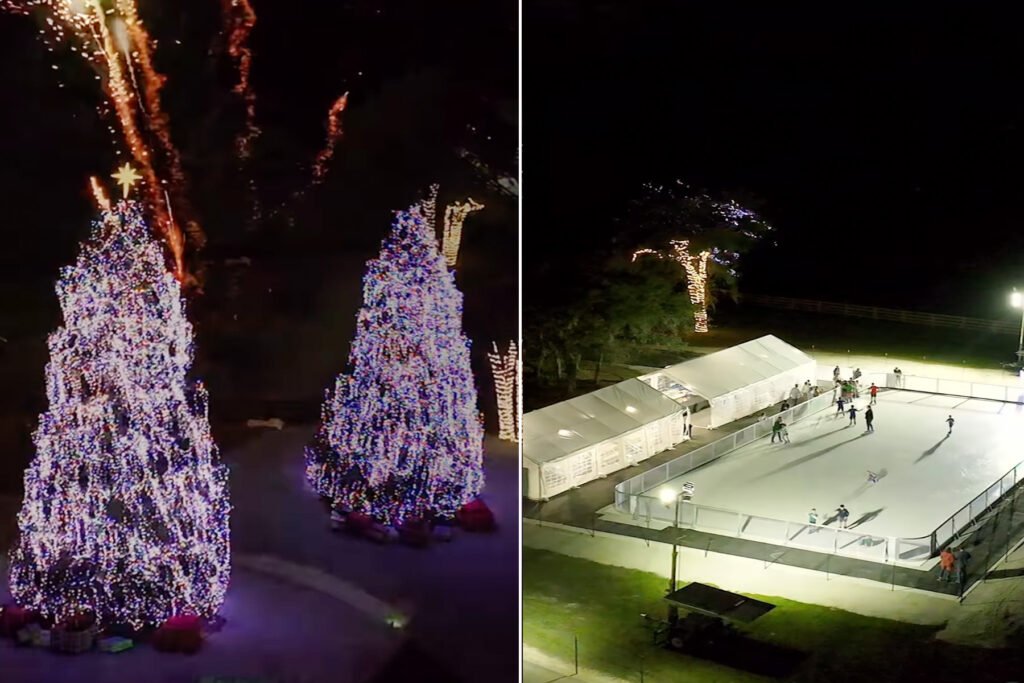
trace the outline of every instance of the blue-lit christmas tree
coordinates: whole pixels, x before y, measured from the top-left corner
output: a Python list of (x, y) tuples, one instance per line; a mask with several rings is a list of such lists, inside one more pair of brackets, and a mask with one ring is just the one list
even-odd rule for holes
[(151, 235), (140, 204), (124, 200), (101, 215), (74, 266), (63, 268), (57, 287), (64, 323), (47, 339), (51, 358), (45, 373), (49, 406), (34, 435), (35, 455), (25, 474), (24, 501), (18, 520), (20, 535), (11, 555), (10, 588), (17, 601), (59, 621), (79, 612), (93, 612), (101, 624), (154, 625), (173, 615), (187, 613), (211, 617), (223, 602), (229, 579), (229, 505), (226, 472), (210, 434), (205, 388), (187, 377), (192, 361), (192, 329), (185, 313), (179, 284), (166, 268), (162, 249)]
[(482, 451), (483, 431), (470, 362), (469, 343), (461, 329), (462, 298), (439, 250), (433, 228), (422, 217), (418, 206), (398, 213), (389, 236), (384, 240), (379, 257), (368, 262), (363, 297), (349, 359), (349, 372), (338, 377), (333, 393), (328, 392), (319, 432), (307, 451), (307, 473), (314, 488), (344, 510), (364, 513), (384, 524), (397, 526), (407, 521), (436, 517), (449, 518), (479, 493), (483, 485)]

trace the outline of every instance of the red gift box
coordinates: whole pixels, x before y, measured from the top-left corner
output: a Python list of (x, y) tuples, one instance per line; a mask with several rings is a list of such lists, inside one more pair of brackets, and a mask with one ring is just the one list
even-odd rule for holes
[(14, 604), (9, 604), (4, 606), (0, 612), (0, 636), (7, 637), (13, 637), (16, 633), (35, 619), (35, 613), (28, 609)]
[(479, 499), (475, 499), (459, 509), (456, 515), (456, 519), (460, 526), (468, 531), (480, 532), (493, 531), (496, 527), (495, 519), (492, 512), (483, 501)]
[(197, 652), (200, 648), (202, 643), (202, 621), (198, 616), (190, 615), (178, 615), (170, 618), (154, 632), (152, 643), (155, 649), (162, 652), (180, 652), (190, 654)]

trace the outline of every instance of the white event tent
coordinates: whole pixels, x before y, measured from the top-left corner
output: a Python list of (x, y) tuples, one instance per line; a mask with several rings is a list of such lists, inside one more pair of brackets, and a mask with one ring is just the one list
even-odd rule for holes
[(524, 415), (523, 467), (525, 471), (524, 496), (533, 500), (544, 500), (573, 487), (639, 462), (684, 440), (683, 407), (646, 383), (634, 378)]
[(714, 428), (762, 410), (787, 398), (795, 384), (802, 387), (805, 381), (816, 382), (816, 360), (771, 334), (763, 337), (644, 375), (639, 378), (678, 402), (682, 406), (691, 406), (706, 402), (709, 406), (706, 418), (702, 412), (697, 424), (706, 422), (707, 427)]

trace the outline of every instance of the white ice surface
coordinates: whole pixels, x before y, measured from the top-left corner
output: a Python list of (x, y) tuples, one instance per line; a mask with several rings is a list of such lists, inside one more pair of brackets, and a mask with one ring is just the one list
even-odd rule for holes
[[(768, 436), (663, 485), (677, 492), (685, 480), (697, 486), (693, 502), (758, 516), (805, 523), (809, 509), (817, 508), (820, 524), (831, 517), (841, 503), (850, 510), (850, 526), (868, 514), (868, 519), (855, 526), (858, 532), (879, 536), (911, 538), (926, 536), (1024, 459), (1024, 405), (902, 391), (880, 392), (874, 411), (874, 433), (866, 433), (863, 415), (869, 398), (858, 398), (857, 426), (849, 425), (848, 416), (837, 417), (833, 407), (789, 426), (791, 444), (771, 444)], [(877, 484), (867, 483), (868, 469), (882, 475)], [(956, 422), (948, 439), (946, 419), (951, 413)], [(656, 496), (663, 486), (651, 491)]]

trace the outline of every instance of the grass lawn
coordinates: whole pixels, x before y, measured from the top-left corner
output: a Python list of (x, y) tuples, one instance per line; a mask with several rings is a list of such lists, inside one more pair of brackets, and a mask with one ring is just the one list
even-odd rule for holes
[[(524, 641), (529, 645), (572, 664), (574, 635), (579, 639), (580, 666), (638, 682), (642, 667), (646, 683), (667, 683), (671, 681), (738, 683), (771, 679), (652, 646), (650, 629), (639, 615), (644, 612), (664, 619), (663, 597), (667, 581), (658, 575), (594, 563), (545, 551), (523, 548)], [(754, 640), (799, 650), (807, 656), (786, 680), (803, 682), (886, 681), (954, 681), (965, 683), (1024, 681), (1024, 657), (1011, 651), (992, 651), (945, 644), (932, 638), (936, 628), (906, 624), (768, 596), (750, 596), (778, 605), (773, 611), (742, 629)]]

